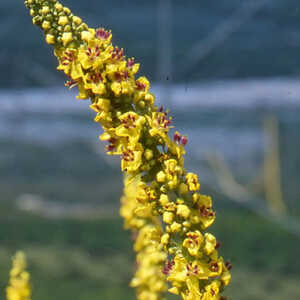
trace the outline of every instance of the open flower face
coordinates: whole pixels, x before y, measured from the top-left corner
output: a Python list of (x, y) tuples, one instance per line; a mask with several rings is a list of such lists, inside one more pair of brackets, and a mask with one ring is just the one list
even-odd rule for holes
[(188, 250), (189, 254), (193, 256), (197, 256), (199, 254), (199, 250), (203, 240), (203, 237), (199, 230), (194, 232), (189, 232), (186, 234), (186, 238), (183, 242), (183, 246)]
[(127, 137), (129, 141), (129, 144), (133, 145), (133, 146), (139, 141), (142, 129), (145, 122), (145, 118), (141, 116), (140, 116), (134, 112), (128, 112), (124, 114), (119, 117), (121, 124), (116, 129), (116, 135), (120, 136), (121, 137)]
[(97, 71), (95, 71), (93, 72), (87, 73), (84, 77), (85, 84), (85, 88), (88, 90), (89, 90), (96, 95), (105, 95), (106, 91), (106, 84), (105, 86), (106, 79), (104, 74)]
[(199, 181), (198, 180), (198, 176), (196, 174), (192, 173), (188, 173), (186, 176), (186, 181), (188, 185), (190, 191), (198, 191), (200, 187)]
[(59, 58), (60, 63), (57, 69), (60, 70), (64, 71), (64, 73), (74, 80), (82, 79), (84, 75), (80, 61), (78, 58), (78, 54), (77, 50), (73, 49), (67, 49), (69, 50), (55, 52), (56, 54)]
[(134, 148), (130, 146), (122, 151), (122, 158), (121, 165), (122, 171), (128, 172), (129, 173), (133, 173), (137, 171), (141, 165), (142, 163), (143, 148), (141, 144), (136, 144)]
[(182, 256), (180, 255), (176, 255), (174, 259), (174, 265), (171, 270), (167, 279), (168, 281), (172, 282), (173, 285), (179, 287), (183, 284), (182, 283), (186, 281), (187, 277), (187, 272), (186, 268), (187, 264), (187, 260)]
[(169, 130), (169, 127), (171, 123), (171, 119), (167, 117), (166, 113), (162, 112), (154, 112), (151, 114), (151, 118), (150, 116), (146, 116), (149, 124), (150, 126), (150, 128), (149, 132), (151, 136), (157, 136), (161, 138), (162, 138), (163, 142), (167, 140), (167, 134)]

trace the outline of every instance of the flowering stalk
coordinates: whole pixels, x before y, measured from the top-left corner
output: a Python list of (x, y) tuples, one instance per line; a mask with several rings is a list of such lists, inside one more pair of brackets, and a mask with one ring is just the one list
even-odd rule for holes
[(142, 181), (137, 176), (133, 181), (127, 176), (125, 176), (124, 185), (125, 185), (123, 197), (121, 199), (121, 205), (120, 214), (125, 220), (125, 229), (132, 229), (132, 234), (135, 241), (134, 249), (137, 253), (136, 265), (137, 269), (134, 277), (130, 285), (137, 288), (137, 298), (142, 300), (161, 299), (164, 293), (167, 289), (164, 272), (162, 272), (164, 263), (167, 259), (167, 255), (160, 246), (160, 242), (163, 230), (160, 222), (158, 216), (153, 216), (151, 207), (145, 207), (142, 203), (137, 200), (137, 195), (136, 190)]
[(25, 256), (23, 252), (17, 252), (13, 259), (13, 265), (10, 274), (9, 286), (6, 289), (6, 300), (31, 300), (31, 293), (30, 276), (26, 269), (27, 264)]
[[(171, 284), (169, 292), (180, 295), (184, 300), (218, 300), (225, 299), (221, 294), (231, 277), (229, 271), (231, 266), (218, 255), (219, 244), (213, 235), (204, 231), (215, 221), (215, 213), (212, 208), (211, 198), (200, 194), (197, 175), (186, 171), (184, 167), (184, 157), (187, 138), (176, 131), (172, 139), (169, 135), (171, 119), (163, 108), (157, 108), (154, 104), (155, 96), (149, 91), (150, 85), (146, 77), (135, 78), (140, 66), (131, 58), (126, 58), (123, 50), (111, 44), (112, 33), (102, 28), (91, 29), (68, 9), (55, 0), (25, 0), (25, 4), (30, 10), (34, 23), (43, 29), (47, 43), (53, 45), (55, 54), (59, 62), (58, 70), (62, 70), (71, 79), (65, 84), (70, 87), (77, 86), (79, 91), (78, 99), (91, 99), (91, 107), (96, 113), (95, 122), (101, 124), (104, 132), (99, 138), (107, 143), (107, 154), (121, 156), (121, 169), (126, 174), (125, 185), (125, 195), (122, 200), (121, 214), (125, 219), (125, 225), (137, 233), (135, 248), (137, 252), (137, 271), (131, 285), (138, 288), (137, 296), (139, 300), (153, 300), (162, 299), (162, 294), (166, 288), (165, 279)], [(165, 265), (162, 271), (161, 265), (163, 261)]]

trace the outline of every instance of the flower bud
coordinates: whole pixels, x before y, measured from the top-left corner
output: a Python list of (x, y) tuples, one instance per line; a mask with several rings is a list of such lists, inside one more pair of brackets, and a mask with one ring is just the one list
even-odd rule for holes
[(82, 19), (76, 16), (73, 16), (72, 18), (73, 22), (77, 25), (80, 25), (82, 23)]
[(167, 195), (165, 194), (161, 194), (159, 201), (162, 206), (166, 205), (169, 201), (169, 199)]
[(186, 219), (188, 218), (190, 214), (190, 210), (187, 205), (179, 204), (181, 205), (177, 205), (177, 212), (176, 210), (177, 215), (182, 217), (182, 218)]
[(147, 160), (151, 160), (153, 157), (153, 151), (150, 149), (146, 149), (144, 153), (144, 155)]
[(62, 4), (58, 3), (57, 2), (54, 6), (55, 10), (58, 11), (62, 11), (63, 9), (63, 8)]
[(174, 218), (174, 214), (171, 212), (164, 212), (163, 216), (163, 220), (165, 223), (170, 224), (173, 222)]
[(58, 22), (59, 25), (64, 26), (69, 23), (69, 21), (67, 17), (65, 16), (60, 16)]
[(82, 40), (87, 42), (91, 40), (92, 38), (92, 34), (88, 31), (82, 31), (81, 34), (81, 38)]
[(164, 233), (166, 234), (163, 234), (161, 238), (161, 242), (163, 245), (167, 245), (169, 242), (170, 235), (168, 233)]
[(48, 44), (54, 44), (55, 43), (55, 39), (54, 35), (50, 34), (47, 34), (45, 39)]
[(46, 30), (51, 28), (51, 25), (49, 21), (44, 21), (42, 24), (42, 28)]
[(72, 33), (70, 32), (64, 32), (62, 36), (62, 40), (64, 45), (65, 46), (70, 43), (73, 39)]
[(50, 12), (50, 8), (47, 6), (43, 6), (41, 10), (41, 13), (45, 15), (49, 13)]
[(166, 174), (162, 171), (161, 171), (157, 173), (156, 177), (157, 181), (161, 183), (165, 182), (166, 178)]
[(179, 232), (182, 226), (182, 225), (176, 222), (173, 222), (170, 227), (171, 231), (172, 232), (174, 233)]

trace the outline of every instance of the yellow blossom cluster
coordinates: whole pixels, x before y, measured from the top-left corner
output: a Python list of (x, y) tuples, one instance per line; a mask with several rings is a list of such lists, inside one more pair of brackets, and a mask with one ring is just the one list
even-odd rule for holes
[(167, 287), (163, 271), (164, 263), (168, 257), (160, 245), (160, 242), (162, 234), (162, 227), (160, 222), (158, 216), (153, 216), (151, 207), (147, 207), (141, 202), (137, 198), (138, 193), (136, 192), (139, 188), (141, 181), (139, 177), (131, 179), (126, 175), (124, 182), (124, 194), (121, 200), (121, 206), (120, 213), (125, 221), (125, 228), (131, 229), (133, 238), (135, 240), (134, 249), (137, 253), (136, 262), (137, 269), (134, 277), (131, 282), (131, 286), (137, 288), (137, 298), (140, 300), (157, 300), (162, 299), (162, 295), (166, 292)]
[(123, 49), (113, 46), (111, 32), (102, 28), (91, 29), (68, 9), (55, 0), (24, 0), (33, 18), (33, 23), (41, 27), (45, 34), (47, 43), (53, 45), (55, 54), (59, 62), (58, 69), (62, 71), (71, 79), (65, 84), (70, 87), (78, 86), (78, 99), (91, 99), (91, 107), (96, 113), (95, 121), (102, 126), (104, 132), (99, 138), (107, 143), (106, 148), (108, 155), (119, 155), (121, 159), (121, 169), (126, 174), (125, 187), (125, 195), (122, 200), (121, 214), (125, 219), (125, 226), (137, 233), (135, 248), (137, 252), (137, 271), (131, 285), (137, 288), (137, 299), (142, 300), (162, 299), (166, 280), (170, 283), (169, 292), (179, 295), (186, 300), (220, 300), (226, 298), (220, 295), (230, 280), (230, 263), (223, 260), (218, 254), (219, 243), (213, 235), (204, 231), (215, 221), (215, 213), (212, 208), (211, 198), (199, 193), (200, 186), (197, 175), (186, 171), (184, 164), (185, 146), (188, 140), (177, 131), (170, 137), (172, 119), (164, 109), (154, 106), (155, 96), (149, 91), (150, 85), (146, 77), (135, 77), (140, 67), (132, 58), (126, 58)]
[(31, 298), (31, 293), (30, 276), (28, 272), (26, 270), (26, 261), (25, 256), (23, 252), (17, 252), (13, 259), (13, 264), (12, 268), (10, 272), (10, 277), (9, 284), (6, 290), (6, 300), (30, 300)]

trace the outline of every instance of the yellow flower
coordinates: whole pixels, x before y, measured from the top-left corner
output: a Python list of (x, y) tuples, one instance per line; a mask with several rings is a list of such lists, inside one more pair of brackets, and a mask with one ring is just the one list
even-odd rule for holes
[(79, 49), (78, 57), (83, 68), (86, 69), (93, 67), (94, 71), (97, 68), (101, 67), (103, 64), (102, 60), (99, 58), (100, 54), (100, 49), (101, 48), (97, 47), (94, 49), (89, 48), (88, 50), (84, 49)]
[(102, 45), (104, 48), (109, 47), (112, 38), (112, 34), (110, 30), (106, 30), (103, 28), (98, 28), (95, 32), (95, 36), (100, 42), (101, 40)]
[(189, 254), (193, 256), (197, 256), (199, 254), (199, 250), (203, 240), (203, 237), (200, 231), (197, 230), (193, 232), (189, 232), (186, 234), (187, 238), (185, 238), (183, 242), (183, 246), (188, 249)]
[(164, 162), (164, 170), (166, 174), (167, 182), (168, 180), (168, 185), (170, 189), (174, 189), (178, 184), (178, 175), (181, 175), (182, 173), (182, 169), (178, 164), (177, 160), (173, 159), (169, 159)]
[(100, 140), (109, 142), (110, 144), (106, 146), (107, 154), (112, 155), (121, 155), (122, 153), (122, 149), (123, 145), (121, 140), (117, 138), (117, 137), (115, 134), (115, 129), (110, 129), (106, 131), (99, 137)]
[(177, 287), (173, 287), (167, 290), (169, 291), (169, 292), (176, 295), (179, 295), (179, 289)]
[(136, 251), (138, 251), (143, 248), (147, 245), (152, 242), (155, 242), (156, 240), (160, 240), (160, 233), (154, 226), (150, 225), (146, 226), (144, 226), (140, 231), (134, 247)]
[(60, 63), (58, 67), (57, 68), (58, 70), (62, 70), (66, 73), (65, 74), (72, 78), (74, 80), (81, 79), (84, 75), (82, 70), (81, 65), (77, 58), (77, 50), (73, 49), (68, 49), (64, 51), (59, 50), (55, 51), (56, 56), (59, 58)]
[(116, 96), (118, 97), (119, 96), (122, 94), (131, 94), (133, 91), (131, 83), (127, 80), (122, 80), (124, 81), (115, 81), (110, 85), (111, 89), (115, 95)]
[(195, 191), (199, 190), (200, 186), (200, 184), (199, 184), (197, 175), (193, 173), (188, 173), (186, 176), (186, 181), (188, 185), (190, 191)]
[[(215, 277), (221, 275), (223, 270), (223, 260), (221, 259), (217, 260), (219, 261), (214, 261), (210, 262), (209, 267), (209, 271), (210, 271), (208, 276), (211, 277)], [(207, 268), (205, 267), (202, 269), (204, 270)]]
[(217, 243), (216, 239), (213, 235), (209, 233), (205, 233), (205, 239), (204, 250), (207, 255), (210, 255), (214, 250), (215, 252), (215, 250)]
[(149, 197), (146, 184), (141, 182), (137, 187), (136, 191), (135, 194), (136, 192), (136, 197), (137, 201), (139, 201), (141, 203), (145, 203), (149, 201)]
[(109, 99), (101, 98), (97, 98), (95, 102), (94, 103), (90, 105), (91, 110), (92, 109), (98, 113), (106, 112), (107, 114), (110, 110), (110, 101)]
[(181, 287), (182, 283), (185, 282), (188, 276), (187, 275), (187, 262), (185, 258), (181, 255), (176, 255), (174, 259), (174, 265), (170, 271), (170, 273), (168, 277), (167, 278), (168, 281), (172, 282), (173, 286), (177, 287)]
[(142, 163), (143, 148), (141, 144), (137, 143), (134, 147), (130, 146), (122, 151), (121, 170), (130, 173), (136, 172), (138, 170)]
[(144, 204), (146, 205), (142, 205), (138, 207), (134, 210), (134, 214), (139, 217), (142, 218), (150, 218), (152, 215), (152, 206), (148, 204)]
[(130, 74), (132, 77), (139, 71), (140, 65), (139, 63), (135, 63), (134, 58), (129, 58), (127, 61), (127, 67), (130, 73)]
[(165, 137), (164, 139), (166, 143), (167, 148), (168, 146), (168, 151), (174, 155), (176, 155), (181, 165), (182, 164), (183, 164), (184, 159), (183, 158), (184, 154), (185, 156), (185, 150), (183, 146), (178, 144), (171, 140), (169, 136)]
[(135, 194), (136, 192), (136, 198), (139, 202), (144, 204), (144, 203), (155, 200), (156, 198), (156, 194), (155, 190), (142, 181), (140, 181), (136, 188)]
[[(140, 101), (141, 100), (145, 100), (145, 97), (148, 93), (149, 87), (150, 89), (150, 84), (147, 78), (145, 77), (141, 77), (136, 80), (136, 92), (134, 95), (134, 102), (136, 103)], [(150, 98), (149, 100), (151, 101)]]
[(156, 136), (160, 137), (164, 140), (166, 140), (168, 139), (167, 135), (171, 121), (168, 117), (167, 119), (166, 113), (160, 112), (153, 112), (152, 114), (151, 112), (151, 117), (147, 115), (146, 117), (149, 125), (151, 127), (149, 131), (150, 135), (152, 136)]
[(99, 95), (104, 95), (106, 92), (106, 84), (105, 86), (106, 79), (103, 74), (104, 73), (96, 72), (89, 72), (84, 76), (85, 88), (89, 90), (90, 89), (94, 94)]
[(215, 213), (212, 209), (212, 202), (210, 197), (208, 196), (202, 195), (195, 193), (193, 196), (193, 200), (197, 207), (197, 209), (192, 209), (190, 219), (192, 224), (200, 224), (202, 229), (204, 230), (210, 226), (214, 221), (216, 216), (215, 217)]
[(201, 295), (199, 287), (199, 281), (197, 277), (192, 275), (190, 275), (186, 283), (188, 288), (188, 292), (182, 294), (184, 300), (202, 300)]
[(203, 295), (203, 300), (219, 300), (220, 282), (215, 280), (210, 284), (205, 287), (205, 293)]
[[(120, 61), (108, 64), (106, 66), (105, 72), (112, 83), (111, 83), (110, 87), (114, 94), (117, 97), (123, 94), (131, 95), (134, 91), (134, 81), (133, 76), (134, 76), (131, 70), (127, 67), (127, 63), (124, 59), (123, 61)], [(120, 52), (118, 49), (118, 53)]]
[(166, 172), (171, 179), (173, 175), (177, 173), (181, 173), (182, 171), (183, 170), (179, 167), (178, 166), (177, 160), (173, 159), (170, 159), (164, 162)]
[(78, 93), (77, 99), (89, 99), (92, 95), (90, 91), (85, 88), (84, 83), (83, 81), (79, 81), (77, 84), (79, 95)]
[(231, 279), (231, 275), (229, 271), (224, 271), (226, 272), (223, 272), (220, 279), (221, 279), (222, 283), (226, 286), (230, 283)]
[(140, 137), (141, 131), (145, 122), (145, 118), (142, 116), (140, 116), (134, 112), (128, 112), (124, 114), (122, 114), (119, 118), (120, 122), (121, 120), (121, 125), (119, 125), (116, 129), (116, 135), (122, 137), (128, 137), (129, 141), (129, 143), (133, 144), (133, 145), (137, 143)]

